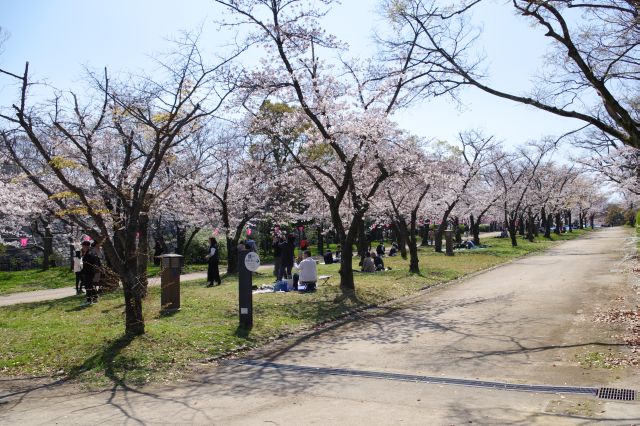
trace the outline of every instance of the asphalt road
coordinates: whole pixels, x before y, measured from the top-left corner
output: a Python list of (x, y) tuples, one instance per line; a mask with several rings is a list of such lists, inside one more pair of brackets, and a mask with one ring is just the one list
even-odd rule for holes
[[(640, 390), (640, 372), (635, 368), (587, 368), (581, 362), (593, 353), (626, 353), (614, 326), (593, 321), (594, 313), (624, 304), (637, 305), (637, 296), (623, 267), (624, 256), (632, 249), (628, 242), (631, 233), (623, 228), (602, 229), (582, 239), (564, 243), (543, 254), (525, 258), (364, 315), (356, 319), (264, 348), (248, 357), (256, 366), (233, 362), (217, 365), (203, 364), (191, 379), (171, 386), (157, 386), (132, 389), (116, 385), (105, 391), (87, 392), (73, 385), (41, 382), (0, 381), (0, 424), (245, 424), (249, 425), (350, 424), (374, 425), (381, 424), (555, 424), (640, 424), (640, 401), (627, 402), (607, 401), (588, 395), (516, 391), (478, 387), (481, 381), (537, 385), (630, 388)], [(420, 377), (472, 380), (467, 386), (423, 382)]]

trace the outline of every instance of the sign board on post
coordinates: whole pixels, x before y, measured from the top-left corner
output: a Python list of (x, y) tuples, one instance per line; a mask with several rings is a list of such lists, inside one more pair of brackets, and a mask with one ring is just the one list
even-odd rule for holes
[(252, 272), (253, 272), (257, 271), (260, 265), (260, 260), (258, 254), (254, 252), (248, 252), (244, 260), (245, 268)]

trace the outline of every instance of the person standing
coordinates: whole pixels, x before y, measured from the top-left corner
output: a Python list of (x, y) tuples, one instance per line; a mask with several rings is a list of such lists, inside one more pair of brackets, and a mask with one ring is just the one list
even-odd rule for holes
[(82, 281), (82, 269), (83, 265), (81, 255), (81, 251), (76, 249), (75, 254), (73, 261), (73, 270), (75, 274), (76, 279), (75, 280), (75, 284), (76, 294), (79, 295), (83, 293), (82, 286), (83, 288)]
[(284, 276), (291, 279), (291, 273), (293, 266), (294, 262), (295, 248), (295, 236), (292, 234), (288, 234), (287, 241), (280, 244), (281, 259), (281, 263), (280, 268), (277, 279), (280, 282)]
[(274, 269), (273, 273), (276, 278), (280, 276), (279, 274), (280, 270), (281, 262), (281, 251), (280, 246), (284, 241), (282, 237), (274, 234), (273, 239), (272, 246), (274, 258)]
[(84, 286), (86, 293), (86, 301), (82, 306), (88, 306), (97, 302), (98, 298), (94, 285), (95, 274), (99, 271), (100, 263), (99, 258), (95, 255), (91, 249), (91, 243), (88, 241), (83, 241), (81, 245), (82, 263), (82, 268), (81, 272), (82, 278), (82, 285)]
[(209, 252), (207, 255), (208, 264), (207, 279), (207, 287), (213, 287), (214, 282), (221, 286), (221, 280), (219, 272), (219, 250), (217, 241), (215, 237), (211, 237), (210, 240)]

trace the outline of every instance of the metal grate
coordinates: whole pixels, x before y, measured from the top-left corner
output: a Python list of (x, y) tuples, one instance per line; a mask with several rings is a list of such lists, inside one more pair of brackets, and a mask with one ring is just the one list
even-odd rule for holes
[(634, 390), (626, 389), (604, 388), (600, 388), (597, 393), (597, 397), (602, 399), (606, 399), (624, 401), (634, 401), (636, 397), (636, 393)]

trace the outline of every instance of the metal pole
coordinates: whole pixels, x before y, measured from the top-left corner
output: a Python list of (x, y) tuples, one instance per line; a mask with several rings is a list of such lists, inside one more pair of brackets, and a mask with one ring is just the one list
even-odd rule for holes
[(249, 251), (247, 250), (238, 250), (238, 269), (239, 291), (239, 320), (240, 326), (246, 329), (252, 328), (253, 324), (252, 293), (252, 272), (248, 270), (245, 264), (245, 259)]

